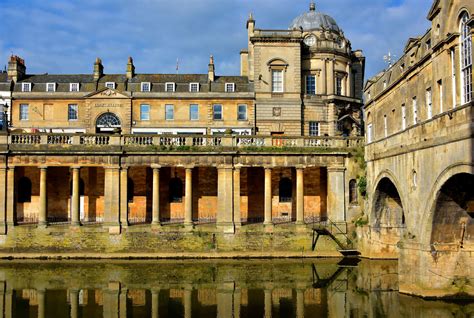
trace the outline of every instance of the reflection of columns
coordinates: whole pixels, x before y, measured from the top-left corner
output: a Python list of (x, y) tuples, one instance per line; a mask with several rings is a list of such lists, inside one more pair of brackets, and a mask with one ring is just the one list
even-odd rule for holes
[(122, 167), (120, 171), (120, 222), (123, 227), (127, 227), (129, 223), (128, 220), (129, 213), (128, 202), (128, 196), (129, 198), (128, 189), (128, 167)]
[(184, 225), (187, 226), (191, 226), (193, 225), (192, 218), (192, 168), (188, 166), (185, 170), (185, 216)]
[(107, 288), (103, 290), (103, 318), (119, 318), (119, 299), (120, 287), (120, 283), (116, 282), (110, 282)]
[(296, 169), (296, 224), (300, 224), (300, 225), (304, 224), (304, 180), (303, 178), (304, 168), (299, 167), (297, 168)]
[(69, 289), (70, 307), (71, 305), (70, 317), (73, 318), (78, 318), (79, 314), (79, 291), (75, 289), (71, 289), (70, 291)]
[(7, 190), (8, 192), (7, 185), (7, 169), (5, 168), (0, 168), (0, 189), (4, 189), (0, 193), (0, 234), (6, 234), (7, 214)]
[(14, 194), (15, 190), (15, 168), (10, 166), (7, 170), (7, 174), (6, 201), (7, 199), (6, 206), (6, 211), (7, 225), (8, 227), (12, 227), (14, 226), (15, 196)]
[[(5, 311), (6, 298), (5, 291), (6, 285), (5, 281), (1, 281), (0, 284), (0, 317), (3, 318), (8, 315), (6, 309)], [(5, 313), (5, 316), (2, 314)]]
[(189, 286), (184, 289), (183, 304), (184, 302), (184, 317), (187, 318), (191, 318), (192, 316), (192, 287)]
[(234, 170), (233, 175), (234, 188), (233, 190), (234, 196), (233, 194), (234, 206), (233, 208), (234, 212), (234, 223), (235, 227), (241, 227), (241, 205), (240, 188), (241, 168), (237, 166)]
[(13, 291), (7, 286), (5, 293), (5, 306), (4, 310), (5, 314), (5, 318), (12, 318), (13, 316)]
[(217, 317), (227, 318), (228, 317), (233, 317), (233, 301), (234, 283), (224, 283), (217, 287)]
[(126, 288), (121, 288), (119, 296), (119, 317), (122, 318), (127, 318), (127, 299), (128, 289)]
[(159, 197), (160, 189), (160, 167), (158, 166), (152, 166), (153, 171), (153, 175), (152, 204), (152, 224), (156, 226), (156, 225), (160, 225), (160, 195)]
[(234, 233), (233, 212), (233, 170), (231, 166), (226, 166), (222, 167), (218, 167), (218, 185), (217, 222), (217, 226), (225, 233)]
[(297, 289), (296, 292), (296, 317), (299, 318), (303, 318), (304, 316), (304, 305), (304, 290), (300, 289)]
[(272, 191), (271, 187), (272, 179), (272, 169), (270, 168), (265, 168), (264, 192), (264, 225), (268, 225), (272, 224)]
[(232, 317), (240, 318), (241, 300), (241, 289), (239, 288), (235, 288), (234, 293), (233, 301), (234, 301), (233, 308), (234, 316)]
[(159, 296), (160, 290), (158, 289), (153, 289), (151, 290), (152, 298), (152, 318), (158, 318), (159, 316)]
[(72, 170), (72, 196), (71, 201), (72, 199), (71, 206), (71, 225), (75, 226), (79, 226), (80, 224), (80, 213), (79, 209), (80, 193), (80, 168), (78, 167), (73, 167)]
[(104, 225), (109, 228), (109, 233), (114, 234), (120, 234), (120, 169), (117, 167), (105, 167), (105, 183), (104, 194), (105, 198), (104, 203)]
[(345, 192), (344, 188), (345, 182), (345, 167), (328, 167), (327, 172), (328, 170), (328, 189), (327, 193), (328, 197), (327, 204), (327, 213), (330, 220), (334, 222), (345, 222)]
[(332, 58), (328, 60), (329, 62), (329, 67), (327, 71), (328, 72), (327, 81), (327, 94), (330, 95), (334, 95), (335, 90), (334, 87), (335, 89), (334, 66), (334, 59)]
[(38, 289), (36, 290), (37, 294), (38, 312), (38, 318), (45, 318), (45, 295), (46, 291), (43, 289)]
[(39, 220), (38, 224), (41, 226), (46, 226), (47, 224), (47, 167), (40, 167), (40, 199), (39, 216)]
[(272, 290), (270, 289), (265, 289), (264, 292), (264, 317), (267, 318), (271, 318), (272, 316)]

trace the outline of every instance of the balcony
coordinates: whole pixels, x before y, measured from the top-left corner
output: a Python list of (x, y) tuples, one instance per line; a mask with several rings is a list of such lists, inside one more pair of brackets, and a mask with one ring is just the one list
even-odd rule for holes
[(331, 137), (271, 136), (210, 135), (132, 135), (78, 134), (38, 133), (23, 133), (0, 135), (0, 148), (5, 151), (16, 152), (130, 152), (266, 152), (347, 152), (353, 148), (364, 146), (364, 139), (360, 137), (353, 138)]

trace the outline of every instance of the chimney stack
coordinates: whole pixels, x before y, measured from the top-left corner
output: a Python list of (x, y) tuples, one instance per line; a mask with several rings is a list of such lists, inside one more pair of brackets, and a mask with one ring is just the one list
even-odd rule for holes
[(215, 69), (214, 62), (214, 58), (211, 54), (210, 59), (210, 61), (208, 67), (208, 78), (209, 82), (213, 82), (215, 79)]
[(126, 71), (126, 76), (128, 80), (132, 79), (135, 75), (135, 67), (133, 63), (133, 58), (131, 57), (129, 57)]
[(94, 65), (94, 70), (93, 74), (94, 76), (94, 80), (96, 80), (96, 81), (102, 77), (103, 75), (103, 67), (102, 62), (100, 58), (97, 58)]
[(26, 73), (26, 68), (24, 60), (17, 56), (12, 55), (8, 63), (8, 78), (9, 80), (13, 80), (15, 83), (20, 80), (23, 79)]

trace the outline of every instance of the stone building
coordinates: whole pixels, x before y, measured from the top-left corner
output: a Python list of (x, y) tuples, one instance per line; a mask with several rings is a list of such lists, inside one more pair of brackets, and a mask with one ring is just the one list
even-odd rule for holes
[[(107, 74), (99, 58), (95, 61), (92, 74), (59, 75), (27, 73), (25, 61), (13, 55), (8, 64), (8, 79), (13, 81), (10, 132), (1, 136), (0, 187), (5, 189), (0, 197), (0, 229), (6, 236), (4, 251), (18, 244), (24, 238), (51, 231), (92, 238), (93, 243), (81, 248), (90, 252), (111, 252), (110, 239), (103, 237), (103, 229), (120, 236), (126, 246), (135, 251), (155, 245), (146, 242), (146, 235), (184, 228), (200, 236), (183, 251), (205, 250), (215, 242), (196, 247), (205, 223), (211, 233), (235, 233), (235, 241), (261, 251), (261, 247), (246, 239), (244, 225), (257, 223), (256, 230), (272, 231), (276, 223), (288, 223), (289, 234), (302, 229), (305, 240), (298, 241), (288, 234), (282, 235), (282, 250), (311, 250), (310, 230), (301, 225), (330, 218), (345, 233), (345, 222), (360, 211), (355, 179), (360, 175), (358, 164), (351, 158), (351, 153), (363, 144), (360, 136), (364, 58), (360, 51), (353, 52), (348, 40), (332, 18), (316, 11), (313, 3), (309, 12), (296, 19), (287, 30), (258, 30), (252, 17), (247, 21), (249, 36), (248, 50), (242, 51), (242, 74), (238, 76), (217, 76), (212, 55), (207, 74), (142, 74), (136, 72), (132, 57), (124, 66), (125, 74)], [(46, 253), (57, 244), (69, 248), (54, 240), (40, 240)], [(136, 247), (132, 235), (142, 235), (142, 245)], [(230, 251), (238, 248), (229, 244)]]
[(402, 57), (389, 68), (368, 81), (365, 88), (366, 146), (367, 173), (369, 198), (367, 211), (369, 224), (359, 232), (364, 254), (371, 257), (399, 258), (400, 280), (400, 291), (428, 296), (444, 296), (459, 293), (474, 294), (473, 280), (474, 222), (473, 119), (472, 66), (473, 56), (472, 41), (474, 34), (474, 2), (466, 0), (438, 0), (434, 2), (427, 17), (433, 25), (424, 35), (408, 40)]
[(0, 72), (0, 125), (2, 130), (6, 128), (8, 124), (10, 111), (11, 101), (11, 86), (12, 82), (9, 80), (7, 72)]

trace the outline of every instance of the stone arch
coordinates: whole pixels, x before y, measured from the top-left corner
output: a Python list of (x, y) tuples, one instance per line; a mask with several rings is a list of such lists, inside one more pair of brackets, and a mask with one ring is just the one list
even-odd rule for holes
[(95, 120), (96, 131), (99, 132), (113, 132), (118, 129), (119, 130), (121, 129), (122, 121), (118, 115), (114, 113), (110, 112), (106, 112), (104, 113), (100, 113)]
[(374, 228), (387, 227), (400, 228), (406, 226), (406, 212), (404, 207), (406, 207), (404, 197), (400, 191), (402, 189), (391, 172), (387, 170), (381, 173), (374, 184), (372, 191), (373, 195), (371, 209), (371, 216), (370, 220), (371, 224)]
[[(433, 233), (433, 225), (435, 221), (435, 218), (440, 207), (439, 204), (442, 204), (443, 201), (445, 205), (456, 204), (456, 201), (452, 202), (449, 197), (451, 185), (448, 181), (453, 180), (454, 176), (467, 175), (474, 176), (474, 165), (471, 163), (459, 163), (448, 167), (441, 173), (435, 182), (431, 190), (425, 206), (427, 207), (422, 216), (424, 223), (422, 226), (421, 241), (425, 244), (431, 244)], [(443, 194), (443, 187), (447, 184), (448, 189), (445, 188)], [(471, 225), (472, 228), (474, 225)], [(474, 235), (474, 233), (470, 235)]]

